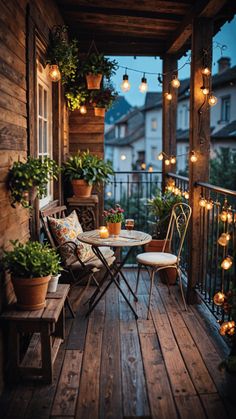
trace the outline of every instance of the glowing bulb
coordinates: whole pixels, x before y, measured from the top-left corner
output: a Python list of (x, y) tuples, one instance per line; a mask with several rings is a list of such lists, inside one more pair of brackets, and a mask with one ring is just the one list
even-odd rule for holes
[(57, 82), (61, 79), (61, 75), (58, 65), (49, 65), (49, 67), (48, 74), (51, 80), (51, 81), (56, 82)]
[(131, 86), (128, 79), (128, 75), (126, 74), (123, 75), (123, 80), (121, 84), (121, 89), (123, 92), (127, 92), (129, 91)]
[(87, 109), (85, 105), (82, 105), (79, 110), (81, 114), (86, 114), (87, 113)]
[(121, 154), (120, 158), (122, 161), (126, 160), (126, 155), (125, 154)]
[(216, 293), (213, 298), (214, 304), (219, 306), (223, 305), (224, 302), (226, 297), (224, 293), (220, 291)]
[(161, 153), (163, 152), (159, 153), (158, 158), (158, 160), (162, 161), (164, 157), (163, 153)]
[(218, 244), (219, 244), (224, 247), (227, 246), (229, 239), (230, 241), (230, 237), (229, 233), (222, 233), (218, 240)]
[(180, 86), (180, 82), (178, 78), (176, 77), (174, 77), (171, 82), (172, 87), (177, 88), (181, 87)]
[(228, 223), (232, 223), (233, 219), (233, 216), (231, 212), (227, 212), (227, 219)]
[(222, 261), (221, 265), (222, 269), (227, 270), (232, 266), (232, 258), (229, 256), (228, 256)]
[(107, 194), (108, 197), (111, 197), (112, 196), (112, 192), (110, 191), (108, 191)]
[(172, 94), (170, 93), (165, 93), (165, 96), (168, 101), (171, 101), (172, 99)]
[(197, 161), (198, 159), (194, 151), (192, 153), (191, 151), (190, 161), (193, 162), (193, 163)]
[(204, 67), (202, 70), (202, 74), (208, 76), (211, 74), (211, 70), (207, 67)]
[(187, 201), (189, 198), (189, 194), (186, 190), (184, 193), (184, 196)]
[(211, 94), (208, 100), (209, 105), (211, 106), (215, 106), (217, 104), (218, 100), (216, 96), (212, 95)]
[(139, 90), (141, 93), (145, 93), (148, 89), (147, 79), (144, 77), (142, 77), (141, 82), (141, 84), (139, 86)]
[(141, 169), (144, 170), (146, 169), (146, 163), (142, 163), (141, 165)]
[(211, 201), (207, 201), (205, 206), (207, 210), (211, 210), (213, 207), (213, 202)]
[(220, 218), (222, 222), (226, 222), (228, 217), (228, 215), (227, 211), (223, 210), (220, 215)]
[(165, 160), (165, 165), (168, 166), (170, 165), (170, 160), (168, 159)]
[(208, 95), (209, 93), (209, 89), (205, 87), (200, 88), (202, 89), (202, 93), (205, 95)]
[(176, 162), (176, 157), (172, 156), (174, 157), (171, 157), (170, 162), (171, 164), (175, 164)]
[(205, 198), (201, 197), (199, 201), (199, 205), (202, 207), (205, 207), (206, 206), (206, 202)]
[(153, 171), (153, 167), (151, 166), (149, 166), (148, 172), (152, 173)]

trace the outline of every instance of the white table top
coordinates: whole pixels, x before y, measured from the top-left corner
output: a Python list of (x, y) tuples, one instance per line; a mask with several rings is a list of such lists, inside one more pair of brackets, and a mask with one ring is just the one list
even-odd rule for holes
[(143, 232), (132, 230), (134, 231), (130, 231), (122, 230), (118, 237), (111, 237), (104, 239), (100, 238), (99, 234), (99, 230), (94, 230), (90, 231), (84, 232), (78, 235), (78, 239), (82, 242), (95, 246), (124, 247), (131, 247), (143, 245), (149, 243), (152, 239), (151, 235)]

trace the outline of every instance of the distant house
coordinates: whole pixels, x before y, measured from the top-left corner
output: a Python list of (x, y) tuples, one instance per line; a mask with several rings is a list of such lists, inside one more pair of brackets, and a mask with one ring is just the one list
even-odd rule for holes
[(127, 114), (131, 108), (131, 106), (128, 101), (123, 97), (125, 96), (118, 96), (112, 107), (106, 112), (105, 121), (105, 132), (123, 116)]

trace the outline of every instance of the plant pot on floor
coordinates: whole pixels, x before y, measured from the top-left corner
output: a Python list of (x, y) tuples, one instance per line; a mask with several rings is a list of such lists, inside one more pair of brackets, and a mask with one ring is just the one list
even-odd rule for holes
[(105, 113), (106, 109), (104, 108), (95, 107), (94, 110), (94, 112), (95, 116), (100, 117), (104, 117), (105, 115)]
[(38, 310), (44, 308), (46, 304), (46, 297), (48, 286), (49, 281), (51, 277), (49, 274), (49, 276), (36, 278), (12, 278), (12, 281), (17, 300), (17, 305), (19, 309), (24, 310)]
[(102, 74), (96, 74), (88, 73), (90, 74), (86, 74), (86, 78), (87, 86), (88, 90), (99, 90), (100, 88), (101, 83), (102, 79)]
[[(177, 272), (175, 268), (168, 268), (159, 271), (160, 276), (161, 280), (164, 284), (168, 282), (169, 285), (174, 285), (176, 282), (177, 276)], [(145, 252), (162, 252), (165, 240), (155, 239), (153, 239), (153, 240), (144, 246), (145, 250)], [(165, 252), (168, 253), (170, 252), (170, 242), (169, 240), (166, 246)]]
[(61, 275), (59, 274), (57, 275), (52, 275), (48, 285), (48, 288), (47, 292), (52, 292), (52, 293), (57, 291), (58, 282)]
[(92, 185), (89, 185), (85, 180), (81, 179), (77, 180), (78, 179), (75, 179), (71, 181), (72, 185), (74, 196), (79, 197), (90, 197), (92, 192)]
[(108, 222), (107, 224), (108, 232), (109, 230), (109, 235), (114, 236), (119, 236), (119, 235), (121, 231), (121, 222), (113, 223)]

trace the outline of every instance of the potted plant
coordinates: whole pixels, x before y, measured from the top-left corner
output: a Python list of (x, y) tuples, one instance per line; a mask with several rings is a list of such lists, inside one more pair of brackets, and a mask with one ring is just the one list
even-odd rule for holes
[(76, 39), (69, 41), (68, 38), (67, 27), (64, 25), (60, 26), (56, 26), (50, 33), (49, 44), (47, 52), (47, 57), (46, 62), (49, 66), (49, 76), (52, 81), (58, 81), (62, 77), (62, 83), (64, 84), (75, 79), (79, 63), (78, 54), (78, 43)]
[(117, 93), (114, 88), (111, 84), (108, 84), (105, 86), (100, 90), (96, 90), (92, 92), (91, 97), (92, 103), (94, 107), (95, 116), (99, 116), (104, 117), (105, 115), (105, 111), (109, 109), (110, 108), (117, 97)]
[(106, 162), (102, 159), (95, 155), (90, 154), (89, 150), (84, 152), (79, 152), (75, 156), (70, 156), (64, 164), (63, 168), (63, 172), (65, 179), (71, 182), (73, 190), (75, 196), (80, 197), (87, 197), (91, 196), (92, 189), (93, 185), (99, 186), (105, 183), (109, 180), (109, 176), (113, 174), (113, 170), (110, 162)]
[[(171, 214), (172, 208), (175, 204), (182, 201), (182, 197), (178, 195), (175, 195), (170, 192), (166, 192), (162, 195), (160, 191), (152, 199), (148, 200), (148, 206), (151, 218), (149, 222), (152, 228), (152, 241), (145, 246), (145, 251), (150, 252), (161, 252), (163, 248), (166, 236)], [(166, 274), (168, 276), (168, 283), (171, 284), (176, 282), (176, 270), (172, 268), (168, 268), (160, 272), (161, 279), (165, 281)], [(170, 245), (167, 244), (165, 251), (168, 252), (170, 251)]]
[(59, 168), (54, 160), (46, 157), (42, 160), (41, 158), (36, 158), (28, 157), (26, 162), (15, 162), (9, 172), (8, 179), (8, 186), (10, 191), (11, 197), (11, 204), (14, 208), (16, 203), (20, 203), (24, 208), (30, 208), (29, 201), (33, 202), (36, 197), (41, 198), (47, 193), (47, 186), (49, 181), (53, 179), (57, 179)]
[(56, 292), (57, 290), (58, 283), (61, 275), (60, 272), (62, 269), (60, 265), (56, 266), (55, 264), (51, 273), (51, 277), (48, 284), (48, 292)]
[(103, 54), (99, 54), (96, 52), (89, 54), (83, 63), (81, 67), (83, 69), (83, 73), (86, 75), (87, 87), (90, 90), (100, 89), (100, 85), (103, 77), (110, 81), (111, 76), (115, 74), (115, 71), (118, 67), (118, 63), (114, 60), (107, 59)]
[(18, 307), (23, 310), (37, 310), (45, 307), (45, 300), (49, 281), (52, 273), (60, 270), (60, 259), (55, 250), (38, 242), (33, 242), (29, 241), (24, 244), (12, 240), (13, 250), (9, 251), (4, 251), (3, 261), (3, 266), (11, 275), (13, 285), (17, 300)]
[(103, 214), (105, 222), (106, 222), (108, 230), (110, 235), (118, 236), (120, 233), (121, 229), (121, 225), (124, 220), (124, 211), (120, 206), (119, 204), (116, 204), (115, 207), (108, 210), (105, 210)]

